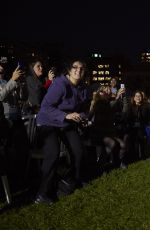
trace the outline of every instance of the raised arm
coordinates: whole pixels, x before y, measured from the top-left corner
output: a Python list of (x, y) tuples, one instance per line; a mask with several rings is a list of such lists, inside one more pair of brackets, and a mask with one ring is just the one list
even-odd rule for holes
[(18, 66), (14, 71), (11, 78), (7, 83), (2, 89), (1, 91), (0, 89), (0, 101), (2, 101), (6, 98), (9, 93), (13, 91), (13, 89), (15, 89), (17, 85), (17, 82), (16, 82), (23, 74), (23, 73), (19, 68)]

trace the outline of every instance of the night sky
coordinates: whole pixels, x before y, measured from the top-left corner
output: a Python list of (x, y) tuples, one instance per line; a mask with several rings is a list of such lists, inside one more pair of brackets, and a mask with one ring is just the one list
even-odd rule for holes
[(9, 3), (3, 7), (3, 22), (1, 26), (1, 38), (12, 40), (52, 42), (62, 42), (64, 45), (66, 50), (79, 53), (93, 51), (99, 51), (106, 54), (122, 53), (134, 58), (142, 50), (146, 48), (150, 48), (150, 32), (149, 7), (148, 2), (142, 1), (138, 2), (130, 0), (122, 1), (102, 1), (98, 0), (84, 1), (80, 0), (72, 1), (65, 0), (45, 1), (17, 1), (9, 1)]

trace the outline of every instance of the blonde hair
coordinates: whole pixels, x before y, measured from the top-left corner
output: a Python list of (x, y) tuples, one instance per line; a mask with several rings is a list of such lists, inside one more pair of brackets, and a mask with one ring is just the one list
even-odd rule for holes
[(105, 91), (107, 88), (111, 88), (107, 85), (105, 86), (100, 86), (96, 92), (93, 92), (93, 96), (90, 107), (90, 111), (94, 112), (93, 111), (95, 110), (95, 106), (98, 100), (99, 102), (100, 98), (101, 100), (102, 98), (103, 93), (107, 92)]

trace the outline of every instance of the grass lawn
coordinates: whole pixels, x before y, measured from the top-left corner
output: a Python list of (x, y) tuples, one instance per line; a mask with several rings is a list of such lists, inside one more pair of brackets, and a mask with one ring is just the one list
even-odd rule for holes
[(17, 208), (13, 208), (4, 212), (0, 216), (0, 230), (74, 230), (100, 230), (98, 229), (107, 230), (127, 230), (150, 229), (150, 159), (136, 163), (129, 166), (128, 169), (122, 170), (114, 170), (109, 174), (95, 180), (89, 185), (80, 190), (76, 190), (74, 194), (61, 198), (60, 201), (51, 206), (31, 204)]

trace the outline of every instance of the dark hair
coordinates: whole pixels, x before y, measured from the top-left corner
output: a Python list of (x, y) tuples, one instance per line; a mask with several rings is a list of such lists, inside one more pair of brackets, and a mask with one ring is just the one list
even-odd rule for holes
[(137, 90), (133, 92), (131, 99), (131, 104), (135, 104), (134, 98), (136, 93), (139, 93), (141, 95), (142, 99), (142, 104), (144, 101), (144, 97), (142, 91), (138, 90)]
[(44, 60), (40, 57), (37, 57), (33, 58), (31, 61), (30, 59), (29, 66), (29, 74), (31, 74), (35, 76), (36, 75), (33, 69), (33, 68), (37, 62), (40, 62), (44, 67)]
[(119, 79), (116, 77), (111, 77), (110, 82), (109, 80), (109, 85), (111, 85), (111, 81), (114, 79), (116, 82), (116, 87), (119, 88)]
[(5, 69), (6, 68), (6, 64), (1, 62), (0, 61), (0, 66), (4, 68)]
[(78, 62), (82, 63), (84, 67), (86, 73), (87, 69), (87, 65), (85, 60), (79, 57), (75, 57), (67, 59), (64, 63), (64, 67), (63, 71), (64, 75), (67, 75), (70, 70), (71, 70), (73, 63)]

